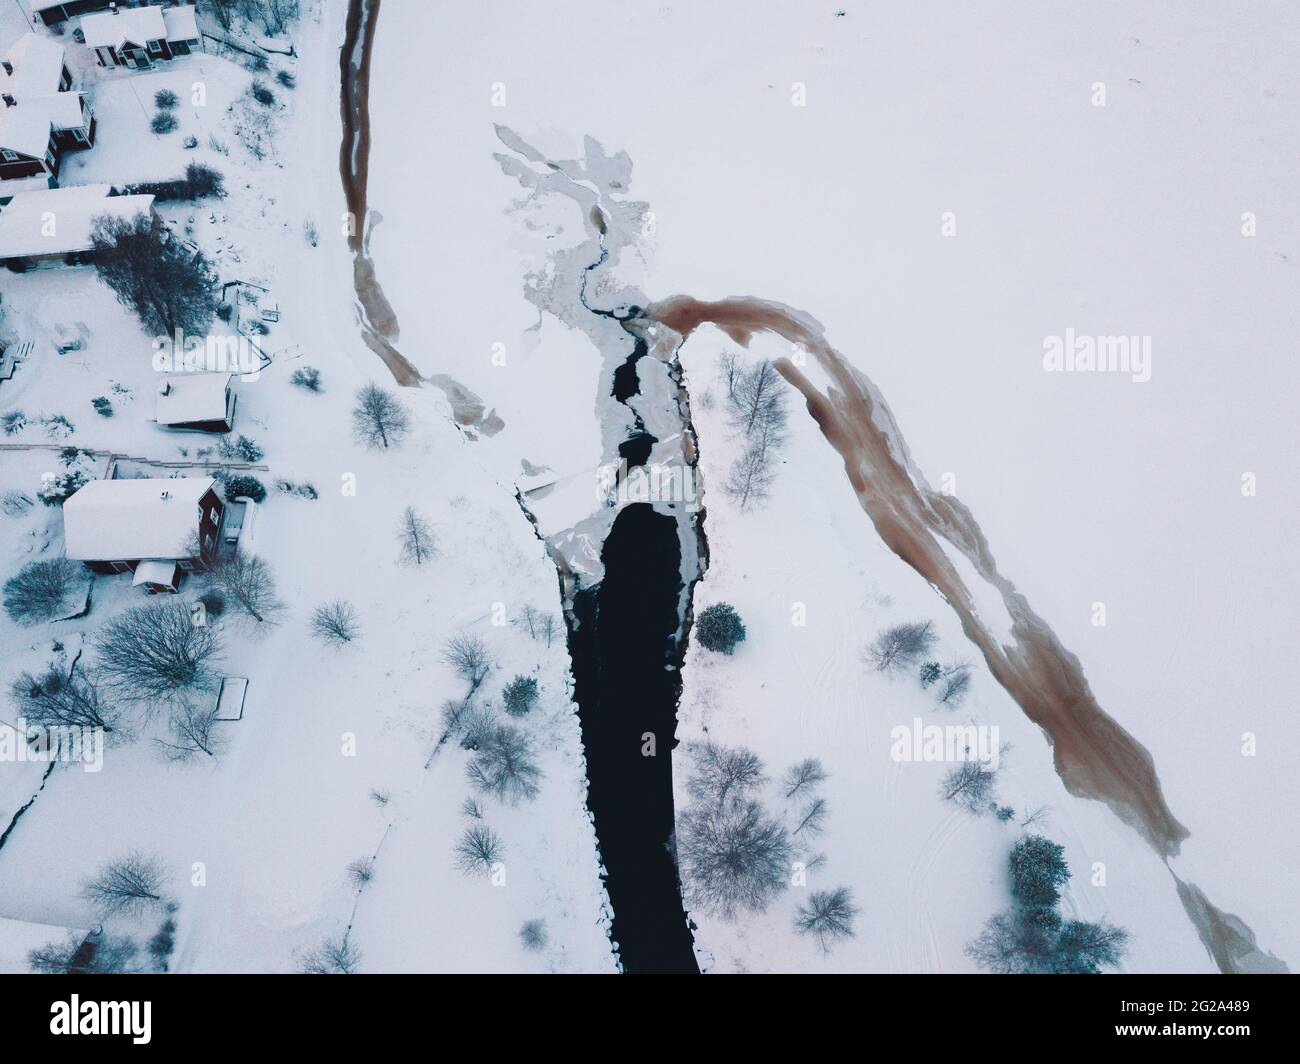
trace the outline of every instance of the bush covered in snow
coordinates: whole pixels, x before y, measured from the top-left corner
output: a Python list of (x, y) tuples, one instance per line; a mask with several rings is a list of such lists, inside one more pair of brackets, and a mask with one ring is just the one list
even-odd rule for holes
[(170, 133), (176, 130), (178, 124), (175, 116), (169, 111), (159, 111), (153, 117), (150, 124), (153, 132), (160, 135)]
[(696, 622), (696, 635), (700, 643), (709, 650), (730, 655), (738, 643), (744, 641), (746, 634), (744, 625), (734, 608), (726, 603), (717, 603), (704, 610)]
[(266, 487), (258, 480), (251, 476), (242, 475), (231, 478), (225, 486), (225, 495), (228, 502), (235, 502), (245, 498), (260, 503), (266, 499)]
[(321, 389), (321, 374), (318, 368), (307, 366), (295, 370), (289, 379), (291, 383), (314, 393), (319, 393)]
[(505, 686), (503, 693), (504, 707), (507, 713), (515, 717), (525, 716), (532, 708), (538, 699), (538, 684), (535, 678), (518, 675)]

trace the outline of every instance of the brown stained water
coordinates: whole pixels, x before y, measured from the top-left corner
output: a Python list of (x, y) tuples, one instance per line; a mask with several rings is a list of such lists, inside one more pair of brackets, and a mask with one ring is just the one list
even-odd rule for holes
[[(825, 341), (821, 327), (812, 317), (778, 303), (740, 296), (709, 303), (678, 295), (648, 306), (645, 314), (674, 332), (678, 346), (703, 322), (714, 324), (743, 346), (760, 331), (778, 335), (811, 354), (833, 382), (824, 395), (789, 359), (778, 359), (775, 367), (803, 395), (809, 412), (841, 458), (859, 501), (885, 543), (939, 592), (955, 612), (968, 638), (978, 647), (994, 677), (1051, 740), (1056, 770), (1070, 794), (1104, 802), (1124, 821), (1140, 833), (1162, 858), (1174, 857), (1189, 833), (1166, 804), (1152, 758), (1144, 746), (1103, 710), (1092, 693), (1080, 663), (998, 568), (974, 516), (961, 502), (933, 491), (912, 468), (901, 434), (885, 402), (873, 384)], [(1239, 919), (1215, 909), (1198, 889), (1176, 878), (1181, 902), (1221, 971), (1286, 971), (1286, 964), (1256, 947), (1254, 937)], [(1004, 645), (980, 622), (969, 590), (939, 542), (941, 537), (962, 552), (986, 581), (999, 591), (1013, 622), (1010, 645)]]
[(426, 382), (440, 389), (448, 399), (456, 424), (490, 436), (504, 427), (504, 422), (472, 392), (444, 373), (425, 378), (397, 348), (400, 332), (397, 315), (379, 282), (369, 248), (370, 234), (383, 217), (368, 208), (367, 194), (370, 147), (369, 89), (373, 40), (382, 0), (350, 0), (340, 61), (341, 83), (340, 105), (343, 133), (340, 149), (340, 173), (351, 224), (348, 231), (348, 243), (353, 255), (353, 277), (363, 338), (369, 348), (382, 359), (399, 385), (415, 388)]

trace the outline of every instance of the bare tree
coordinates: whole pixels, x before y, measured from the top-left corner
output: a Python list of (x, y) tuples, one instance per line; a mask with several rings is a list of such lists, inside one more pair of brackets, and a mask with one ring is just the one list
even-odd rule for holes
[(273, 36), (283, 34), (291, 22), (298, 17), (299, 9), (299, 0), (261, 0), (254, 8), (260, 12), (267, 34)]
[(460, 633), (447, 639), (443, 646), (443, 660), (471, 685), (467, 699), (471, 697), (489, 673), (493, 665), (493, 659), (485, 643), (480, 637), (466, 633)]
[(96, 640), (99, 672), (109, 687), (133, 699), (145, 701), (171, 698), (182, 691), (207, 689), (214, 681), (212, 666), (220, 650), (217, 634), (211, 626), (194, 624), (184, 602), (172, 601), (135, 607), (105, 623)]
[(962, 665), (951, 669), (945, 674), (946, 678), (940, 691), (939, 702), (944, 705), (954, 708), (962, 702), (971, 683), (971, 673), (968, 666)]
[(724, 351), (719, 358), (719, 376), (726, 389), (729, 400), (734, 400), (737, 382), (744, 371), (740, 357), (733, 351)]
[(134, 915), (152, 905), (161, 903), (164, 880), (163, 866), (157, 859), (138, 852), (109, 862), (97, 876), (84, 884), (82, 894), (103, 916)]
[(538, 630), (541, 636), (545, 637), (546, 643), (548, 648), (551, 646), (553, 638), (557, 633), (559, 626), (556, 617), (550, 613), (543, 613), (538, 624)]
[(519, 614), (514, 623), (522, 629), (526, 628), (531, 638), (536, 639), (538, 635), (538, 629), (542, 616), (541, 611), (530, 604), (525, 604), (521, 609)]
[(829, 777), (819, 759), (805, 759), (793, 765), (784, 775), (782, 781), (785, 797), (792, 798), (801, 793), (814, 788)]
[(33, 624), (56, 619), (68, 610), (67, 599), (86, 571), (84, 567), (66, 558), (53, 558), (29, 563), (3, 585), (4, 608), (15, 621), (22, 624)]
[(260, 557), (247, 553), (236, 552), (231, 555), (210, 561), (210, 579), (219, 587), (249, 616), (259, 623), (273, 623), (285, 606), (278, 597), (274, 575), (268, 563)]
[(978, 813), (986, 809), (993, 797), (996, 774), (977, 761), (964, 761), (945, 775), (941, 783), (940, 792), (944, 800), (952, 801), (973, 813)]
[(548, 933), (543, 919), (531, 919), (524, 923), (519, 933), (522, 944), (526, 950), (537, 952), (545, 948), (548, 941)]
[(1049, 806), (1042, 805), (1027, 814), (1025, 818), (1020, 821), (1020, 826), (1027, 827), (1045, 821), (1049, 815)]
[(766, 448), (757, 443), (746, 448), (730, 467), (722, 489), (734, 501), (742, 511), (746, 511), (755, 503), (768, 497), (774, 477), (769, 454)]
[(435, 537), (429, 522), (412, 507), (408, 506), (403, 512), (399, 525), (397, 536), (401, 551), (402, 563), (419, 565), (437, 556), (438, 550)]
[(766, 780), (763, 763), (757, 755), (748, 749), (726, 747), (708, 741), (694, 744), (688, 749), (691, 759), (691, 772), (687, 780), (687, 791), (695, 801), (717, 805), (742, 799)]
[(374, 878), (374, 863), (372, 859), (366, 858), (360, 858), (350, 863), (347, 868), (347, 874), (353, 885), (359, 890), (365, 887)]
[(729, 390), (733, 423), (748, 436), (761, 435), (767, 443), (778, 443), (786, 421), (784, 381), (771, 361), (763, 360), (749, 370), (742, 373)]
[(101, 728), (107, 737), (118, 729), (123, 716), (120, 707), (111, 695), (103, 692), (93, 679), (75, 669), (66, 678), (61, 671), (51, 668), (38, 678), (27, 672), (21, 673), (12, 684), (12, 697), (19, 711), (28, 724), (44, 728), (60, 727)]
[(400, 443), (408, 433), (410, 426), (410, 418), (404, 406), (389, 392), (370, 381), (356, 392), (356, 404), (352, 414), (354, 431), (358, 439), (369, 447), (386, 449)]
[(215, 703), (200, 705), (190, 698), (183, 698), (173, 704), (169, 720), (169, 739), (154, 739), (168, 760), (179, 762), (188, 762), (200, 754), (215, 759), (223, 752), (228, 744), (228, 737), (219, 728), (218, 709)]
[(820, 834), (825, 830), (824, 822), (829, 810), (828, 804), (824, 798), (816, 797), (801, 811), (799, 823), (793, 830), (793, 835), (799, 835), (803, 833), (805, 839)]
[(792, 853), (787, 831), (768, 816), (757, 802), (743, 799), (724, 803), (700, 802), (691, 805), (679, 816), (676, 834), (676, 850), (684, 891), (690, 902), (729, 920), (741, 909), (763, 912), (772, 899), (786, 888), (788, 870)]
[(320, 946), (304, 955), (301, 964), (301, 971), (305, 974), (354, 974), (359, 967), (360, 955), (358, 948), (349, 941), (348, 934), (344, 934), (326, 939)]
[(499, 724), (485, 730), (479, 737), (477, 749), (467, 768), (468, 776), (472, 785), (482, 792), (516, 805), (520, 799), (532, 799), (536, 797), (542, 773), (535, 761), (529, 739), (521, 729), (509, 724)]
[(456, 845), (455, 850), (456, 862), (459, 868), (467, 874), (489, 875), (493, 866), (501, 860), (503, 847), (500, 839), (486, 824), (474, 823), (467, 828)]
[(482, 819), (483, 813), (482, 808), (476, 800), (468, 796), (462, 803), (460, 810), (462, 815), (468, 819), (474, 820), (478, 820)]
[(852, 902), (852, 894), (848, 887), (840, 887), (830, 891), (815, 891), (810, 895), (807, 903), (799, 907), (795, 922), (795, 929), (800, 933), (817, 935), (822, 951), (827, 952), (836, 940), (852, 937), (854, 933), (854, 921), (859, 912)]
[(65, 975), (86, 974), (121, 974), (135, 971), (134, 962), (139, 952), (139, 946), (130, 938), (105, 936), (101, 934), (86, 938), (73, 934), (62, 943), (52, 943), (29, 952), (27, 956), (28, 969), (33, 973)]
[(350, 643), (360, 635), (360, 627), (355, 608), (348, 601), (336, 600), (319, 607), (313, 613), (310, 624), (312, 633), (324, 642), (339, 645)]
[(887, 671), (911, 664), (931, 649), (937, 639), (932, 621), (900, 624), (886, 629), (879, 634), (866, 651), (866, 660), (879, 671)]

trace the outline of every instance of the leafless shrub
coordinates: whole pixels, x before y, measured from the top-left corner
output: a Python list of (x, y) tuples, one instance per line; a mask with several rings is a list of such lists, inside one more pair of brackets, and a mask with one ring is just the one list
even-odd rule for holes
[(310, 624), (312, 633), (326, 643), (341, 645), (351, 642), (360, 635), (360, 627), (355, 608), (348, 601), (336, 600), (319, 607), (313, 613)]
[(109, 621), (96, 639), (99, 672), (108, 686), (128, 697), (144, 701), (168, 699), (183, 691), (208, 689), (214, 681), (212, 667), (220, 649), (218, 637), (213, 627), (193, 623), (185, 603), (174, 601), (135, 607)]
[(774, 897), (787, 888), (786, 876), (792, 853), (787, 831), (768, 816), (756, 801), (740, 799), (717, 804), (703, 800), (690, 806), (677, 818), (676, 851), (684, 890), (689, 902), (729, 920), (740, 910), (764, 911)]
[(351, 862), (347, 868), (347, 873), (350, 880), (358, 890), (370, 883), (374, 876), (374, 863), (372, 859), (362, 858)]
[(53, 558), (29, 563), (4, 584), (3, 593), (4, 608), (16, 622), (30, 625), (55, 619), (65, 614), (70, 607), (67, 600), (84, 575), (84, 567), (66, 558)]
[(109, 862), (98, 875), (83, 885), (82, 896), (104, 916), (134, 915), (152, 905), (161, 903), (164, 880), (163, 866), (156, 858), (137, 852)]
[(461, 814), (468, 819), (474, 820), (478, 820), (482, 819), (483, 814), (481, 806), (475, 799), (467, 797), (463, 802), (460, 808)]
[(878, 671), (887, 671), (911, 664), (931, 649), (937, 639), (932, 622), (915, 622), (893, 626), (882, 631), (867, 649), (866, 658)]
[(383, 808), (387, 806), (391, 799), (391, 795), (387, 790), (377, 789), (370, 789), (369, 796), (379, 808)]
[(799, 907), (794, 926), (799, 933), (817, 935), (822, 951), (827, 952), (836, 940), (852, 937), (854, 933), (853, 923), (859, 911), (852, 903), (852, 892), (844, 886), (830, 891), (815, 891), (810, 895), (807, 903)]
[(743, 367), (740, 357), (733, 351), (724, 351), (719, 358), (719, 378), (726, 388), (729, 401), (735, 399), (736, 385), (743, 372)]
[(695, 801), (718, 805), (743, 798), (765, 781), (764, 766), (760, 758), (751, 751), (743, 748), (729, 748), (707, 741), (691, 745), (688, 751), (691, 758), (691, 769), (687, 781), (687, 791)]
[(268, 562), (255, 555), (237, 552), (232, 555), (211, 560), (210, 579), (249, 616), (259, 623), (273, 622), (284, 607), (277, 594), (274, 576)]
[(320, 946), (304, 955), (300, 967), (303, 974), (353, 974), (357, 971), (360, 961), (360, 953), (357, 947), (351, 943), (346, 933), (326, 940)]
[(963, 700), (971, 682), (971, 673), (968, 666), (959, 666), (948, 672), (940, 690), (939, 703), (955, 709)]
[(493, 665), (493, 659), (485, 643), (480, 637), (466, 633), (460, 633), (446, 640), (443, 646), (443, 660), (470, 684), (470, 696), (486, 678)]
[(944, 800), (952, 801), (972, 813), (977, 814), (986, 809), (993, 796), (996, 773), (978, 761), (968, 760), (961, 763), (945, 775), (941, 783), (940, 792)]
[(525, 922), (519, 931), (521, 942), (526, 950), (538, 952), (545, 948), (549, 939), (544, 919), (533, 919)]
[(186, 762), (201, 754), (215, 759), (223, 752), (228, 744), (228, 736), (219, 727), (218, 711), (215, 704), (198, 705), (193, 699), (185, 698), (173, 703), (169, 720), (169, 739), (155, 739), (164, 754), (171, 761)]
[(29, 725), (45, 728), (59, 727), (102, 728), (106, 736), (117, 733), (123, 718), (121, 708), (111, 694), (103, 692), (93, 678), (75, 669), (69, 677), (58, 670), (50, 667), (40, 678), (24, 671), (15, 679), (11, 689), (13, 700), (21, 715)]
[(829, 777), (819, 759), (805, 759), (791, 766), (783, 776), (782, 785), (786, 798), (791, 798), (815, 787)]
[(489, 875), (492, 867), (500, 861), (503, 853), (503, 846), (499, 837), (485, 824), (475, 823), (467, 828), (456, 845), (454, 853), (458, 867), (467, 874)]
[(469, 780), (473, 786), (484, 793), (514, 805), (521, 799), (536, 798), (542, 773), (536, 763), (528, 737), (520, 728), (507, 724), (499, 724), (485, 730), (479, 737), (476, 751), (467, 768)]
[(799, 822), (793, 831), (793, 836), (803, 834), (805, 838), (822, 834), (825, 830), (824, 822), (829, 810), (828, 804), (824, 798), (819, 797), (814, 799), (801, 811)]

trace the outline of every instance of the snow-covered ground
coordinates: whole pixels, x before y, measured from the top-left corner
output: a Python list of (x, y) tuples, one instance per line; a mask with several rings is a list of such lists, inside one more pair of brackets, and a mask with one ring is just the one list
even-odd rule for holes
[[(585, 775), (562, 638), (548, 646), (511, 623), (525, 605), (559, 613), (555, 570), (513, 498), (513, 484), (497, 481), (450, 422), (438, 392), (403, 391), (416, 428), (401, 448), (381, 454), (364, 450), (350, 435), (354, 389), (387, 373), (363, 345), (356, 326), (338, 176), (338, 51), (343, 32), (342, 6), (312, 4), (296, 34), (295, 89), (279, 87), (273, 153), (259, 162), (244, 151), (226, 109), (252, 79), (247, 71), (214, 55), (192, 57), (151, 75), (110, 76), (91, 90), (101, 124), (98, 144), (69, 167), (67, 182), (168, 179), (195, 157), (223, 171), (228, 195), (220, 201), (159, 206), (166, 222), (209, 254), (223, 281), (237, 278), (266, 286), (282, 317), (260, 341), (274, 363), (255, 380), (238, 382), (237, 429), (262, 444), (270, 497), (260, 510), (256, 546), (275, 572), (287, 608), (279, 624), (267, 630), (223, 620), (223, 672), (250, 678), (244, 720), (229, 725), (230, 752), (215, 765), (174, 766), (157, 756), (150, 728), (132, 745), (109, 748), (99, 774), (60, 765), (0, 850), (0, 916), (82, 928), (95, 922), (80, 886), (109, 858), (140, 850), (161, 858), (180, 914), (174, 968), (185, 971), (289, 971), (306, 952), (350, 925), (362, 970), (614, 970), (593, 833), (584, 805)], [(0, 276), (7, 338), (33, 339), (37, 349), (0, 390), (0, 411), (23, 409), (30, 424), (4, 444), (68, 444), (156, 460), (193, 461), (211, 437), (163, 431), (150, 421), (155, 380), (150, 339), (86, 267)], [(433, 759), (442, 702), (463, 694), (463, 684), (441, 660), (442, 641), (459, 631), (481, 635), (497, 661), (481, 695), (499, 706), (504, 683), (519, 672), (537, 677), (542, 697), (525, 724), (545, 775), (538, 800), (514, 808), (484, 799), (484, 817), (505, 844), (499, 882), (462, 875), (453, 864), (453, 846), (464, 828), (465, 754), (451, 741)], [(39, 669), (64, 645), (64, 661), (109, 618), (144, 599), (125, 577), (98, 577), (88, 617), (30, 629), (0, 618), (6, 687), (20, 668)], [(61, 514), (38, 504), (4, 521), (3, 573), (61, 550)], [(363, 630), (359, 642), (336, 652), (309, 635), (311, 610), (336, 597), (354, 604)], [(178, 108), (181, 128), (157, 145), (138, 102), (167, 86), (187, 101), (196, 80), (207, 88), (206, 106)], [(398, 564), (397, 521), (408, 504), (432, 521), (441, 554), (417, 569)], [(34, 494), (57, 451), (28, 449), (0, 451), (0, 489)], [(6, 826), (40, 781), (31, 764), (0, 764), (0, 820)], [(82, 349), (59, 356), (50, 343), (57, 323), (82, 323), (89, 337)], [(523, 951), (518, 929), (534, 917), (546, 920), (550, 944), (538, 954)], [(358, 899), (346, 866), (375, 854), (374, 877)], [(306, 364), (322, 370), (322, 394), (291, 386), (289, 374)], [(316, 501), (275, 492), (276, 478), (315, 485)], [(59, 412), (76, 428), (55, 441), (37, 419)], [(97, 416), (89, 401), (100, 394), (112, 398), (114, 416)], [(308, 220), (319, 227), (318, 247), (303, 236)], [(199, 148), (179, 147), (192, 132)]]
[[(372, 246), (410, 358), (461, 379), (500, 411), (507, 429), (482, 449), (508, 471), (521, 455), (567, 473), (589, 468), (598, 453), (591, 432), (590, 344), (514, 296), (539, 244), (566, 235), (503, 209), (518, 193), (498, 175), (495, 123), (506, 124), (555, 158), (580, 158), (586, 134), (632, 159), (631, 197), (649, 202), (643, 243), (617, 271), (652, 295), (762, 295), (815, 313), (838, 349), (866, 370), (887, 398), (921, 470), (972, 507), (1000, 565), (1081, 661), (1102, 706), (1151, 751), (1170, 806), (1192, 833), (1176, 866), (1284, 960), (1300, 955), (1300, 924), (1279, 898), (1294, 892), (1300, 859), (1277, 823), (1296, 807), (1296, 738), (1287, 715), (1298, 667), (1288, 645), (1297, 587), (1288, 552), (1297, 499), (1293, 425), (1296, 235), (1294, 148), (1300, 81), (1288, 51), (1297, 15), (1282, 6), (1190, 13), (1176, 5), (1007, 4), (966, 10), (947, 5), (602, 5), (578, 3), (386, 9), (377, 36), (371, 202), (384, 216)], [(762, 555), (749, 549), (770, 523), (786, 533), (777, 556), (789, 586), (765, 618), (862, 569), (856, 595), (884, 594), (939, 622), (942, 604), (928, 590), (909, 600), (910, 572), (885, 581), (876, 568), (892, 568), (823, 441), (824, 456), (796, 450), (769, 511), (747, 516), (744, 535), (710, 532), (714, 563), (699, 598), (739, 598), (733, 583), (764, 587)], [(1128, 830), (1088, 802), (1050, 801), (1079, 868), (1110, 855), (1107, 890), (1072, 900), (1089, 912), (1106, 911), (1136, 932), (1129, 969), (1203, 967), (1207, 962), (1163, 872)], [(863, 613), (852, 638), (830, 633), (854, 617), (832, 609), (800, 632), (775, 619), (750, 626), (753, 638), (805, 638), (829, 658), (818, 674), (840, 695), (796, 699), (813, 742), (764, 735), (789, 717), (781, 700), (755, 694), (722, 735), (763, 749), (769, 763), (828, 752), (847, 697), (868, 697), (858, 648), (890, 612)], [(1044, 372), (1044, 341), (1066, 333), (1151, 336), (1152, 376)], [(864, 840), (849, 826), (830, 856), (867, 904), (893, 865), (872, 855), (905, 839)], [(971, 847), (961, 884), (998, 875), (1004, 847), (982, 825), (955, 832), (952, 847)], [(385, 74), (421, 64), (430, 41), (456, 41), (426, 73), (424, 133), (411, 135), (408, 80)], [(940, 941), (943, 967), (963, 965), (960, 949), (997, 897), (965, 902)], [(856, 774), (864, 797), (838, 800), (839, 815), (878, 815), (880, 780), (864, 767), (839, 769), (833, 787)], [(1040, 773), (1049, 752), (1031, 732), (1010, 755), (1008, 773)], [(814, 545), (843, 506), (843, 560), (832, 566)], [(890, 968), (880, 924), (859, 965)], [(440, 249), (418, 274), (401, 268), (411, 246)], [(1049, 801), (1050, 778), (1024, 783), (1025, 802)], [(808, 485), (809, 499), (798, 511), (779, 494)], [(927, 967), (924, 956), (903, 948), (895, 967)], [(1112, 869), (1131, 860), (1124, 901)], [(898, 832), (930, 836), (907, 817), (894, 817)], [(1243, 495), (1242, 474), (1256, 474), (1258, 494)], [(1242, 756), (1243, 734), (1257, 737), (1257, 755)], [(825, 485), (804, 469), (823, 461)], [(951, 654), (972, 656), (950, 632)]]
[[(600, 350), (534, 298), (561, 251), (591, 238), (576, 196), (530, 196), (510, 169), (507, 127), (550, 159), (593, 158), (598, 140), (627, 200), (647, 203), (637, 238), (586, 292), (764, 296), (810, 312), (886, 397), (920, 471), (971, 507), (1003, 571), (1079, 659), (1100, 704), (1151, 752), (1170, 808), (1192, 833), (1174, 867), (1293, 967), (1300, 961), (1294, 770), (1300, 747), (1289, 717), (1300, 668), (1291, 647), (1299, 588), (1291, 558), (1300, 495), (1294, 439), (1297, 234), (1295, 129), (1300, 128), (1296, 11), (1281, 5), (1191, 11), (1177, 3), (799, 4), (763, 2), (385, 4), (371, 69), (370, 256), (401, 326), (396, 346), (423, 374), (448, 373), (498, 413), (503, 430), (469, 443), (436, 388), (401, 389), (417, 428), (399, 450), (369, 453), (350, 438), (351, 393), (388, 373), (359, 337), (338, 167), (343, 0), (314, 0), (292, 32), (298, 52), (261, 75), (278, 96), (265, 159), (252, 158), (235, 128), (252, 73), (211, 53), (148, 73), (100, 72), (78, 60), (100, 123), (96, 147), (67, 158), (63, 183), (164, 181), (198, 160), (224, 172), (227, 198), (158, 208), (172, 231), (202, 247), (222, 276), (264, 286), (281, 316), (261, 343), (275, 361), (257, 380), (240, 382), (237, 428), (265, 447), (263, 480), (310, 481), (316, 501), (273, 492), (260, 517), (256, 549), (274, 567), (288, 610), (271, 630), (222, 621), (226, 672), (250, 678), (247, 710), (217, 766), (166, 764), (149, 739), (109, 749), (100, 774), (59, 766), (0, 848), (0, 919), (85, 928), (95, 920), (78, 888), (106, 859), (140, 849), (164, 860), (179, 907), (178, 970), (290, 971), (306, 951), (349, 927), (364, 971), (615, 970), (565, 651), (496, 621), (529, 605), (559, 613), (556, 571), (513, 495), (556, 483), (528, 502), (549, 534), (592, 514), (614, 430)], [(1020, 819), (1040, 806), (1074, 873), (1064, 910), (1130, 930), (1125, 971), (1213, 971), (1161, 859), (1103, 805), (1066, 794), (1043, 736), (988, 673), (944, 602), (879, 540), (818, 428), (797, 403), (770, 500), (744, 514), (719, 490), (741, 443), (728, 422), (717, 359), (790, 356), (788, 346), (760, 337), (748, 352), (704, 326), (681, 349), (700, 446), (710, 558), (695, 604), (734, 603), (749, 633), (733, 657), (689, 649), (678, 738), (752, 747), (773, 777), (806, 756), (827, 765), (825, 861), (761, 915), (726, 921), (695, 912), (700, 963), (712, 971), (969, 971), (963, 946), (1007, 899), (1004, 863)], [(192, 461), (212, 440), (154, 426), (149, 338), (87, 268), (0, 274), (4, 340), (33, 340), (33, 354), (0, 389), (0, 415), (22, 409), (29, 423), (0, 449), (0, 492), (34, 493), (64, 444), (164, 461)], [(469, 786), (455, 742), (432, 758), (440, 705), (463, 688), (439, 657), (443, 639), (462, 630), (482, 635), (498, 660), (484, 698), (518, 672), (539, 678), (542, 702), (526, 722), (546, 776), (536, 802), (484, 808), (505, 846), (504, 886), (461, 875), (451, 859)], [(914, 721), (996, 725), (1004, 743), (998, 798), (1018, 812), (1009, 824), (961, 813), (937, 795), (944, 764), (890, 760), (890, 731)], [(926, 619), (940, 630), (940, 660), (974, 662), (971, 694), (946, 712), (910, 678), (884, 678), (862, 663), (862, 647), (886, 624)], [(107, 620), (142, 599), (125, 577), (97, 577), (88, 616), (27, 629), (0, 614), (1, 687), (21, 670), (70, 660)], [(1066, 333), (1151, 337), (1151, 378), (1044, 371), (1044, 341)], [(808, 890), (844, 885), (861, 909), (856, 937), (825, 955), (791, 926)], [(61, 549), (61, 517), (38, 503), (0, 516), (0, 577)], [(328, 651), (307, 632), (312, 608), (335, 597), (354, 603), (364, 631), (358, 645)], [(399, 565), (395, 525), (408, 504), (432, 519), (442, 553), (418, 570)], [(0, 763), (0, 833), (40, 785), (43, 765)], [(166, 87), (179, 96), (177, 133), (150, 133), (153, 93)], [(525, 953), (517, 931), (528, 918), (547, 920), (549, 947)], [(357, 896), (345, 868), (374, 855), (375, 878)], [(320, 396), (288, 383), (305, 364), (323, 371)], [(57, 326), (89, 336), (81, 350), (56, 353)], [(991, 631), (1006, 626), (994, 596), (975, 603)], [(26, 27), (0, 9), (0, 49)], [(788, 822), (795, 814), (770, 783), (764, 798)], [(40, 424), (58, 413), (75, 426), (70, 436)], [(687, 760), (676, 753), (679, 804)]]

